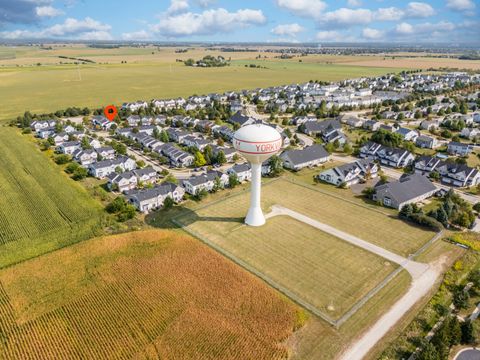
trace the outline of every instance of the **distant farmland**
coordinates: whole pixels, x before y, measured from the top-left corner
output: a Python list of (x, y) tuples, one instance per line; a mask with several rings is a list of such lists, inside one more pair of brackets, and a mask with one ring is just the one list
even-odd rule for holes
[[(337, 59), (329, 60), (329, 64), (292, 61), (282, 61), (270, 58), (276, 54), (269, 54), (269, 60), (255, 61), (258, 52), (244, 53), (224, 53), (199, 49), (191, 50), (186, 53), (178, 54), (171, 48), (158, 50), (154, 48), (145, 49), (133, 48), (107, 49), (95, 49), (77, 46), (57, 49), (49, 51), (32, 48), (0, 48), (0, 121), (12, 119), (28, 110), (35, 113), (46, 113), (72, 106), (85, 107), (101, 107), (111, 103), (120, 105), (124, 102), (157, 98), (187, 97), (196, 94), (203, 94), (303, 82), (311, 80), (336, 81), (353, 77), (382, 75), (403, 70), (401, 67), (363, 66), (335, 63)], [(175, 59), (200, 58), (207, 55), (222, 55), (228, 58), (232, 57), (231, 66), (219, 68), (198, 68), (188, 67)], [(73, 60), (60, 59), (59, 55), (94, 60), (96, 64), (73, 65)], [(247, 67), (251, 62), (266, 67), (261, 69)]]
[(68, 358), (111, 359), (115, 358), (160, 359), (279, 359), (288, 357), (289, 350), (285, 342), (298, 322), (297, 307), (256, 278), (197, 241), (173, 231), (145, 231), (89, 240), (22, 263), (0, 271), (0, 353), (4, 359), (41, 359)]
[(21, 136), (13, 129), (0, 126), (0, 143), (2, 147), (0, 158), (0, 240), (0, 268), (93, 236), (99, 228), (99, 224), (102, 218), (102, 210), (99, 204), (95, 201), (78, 185), (64, 175), (40, 153), (36, 146)]

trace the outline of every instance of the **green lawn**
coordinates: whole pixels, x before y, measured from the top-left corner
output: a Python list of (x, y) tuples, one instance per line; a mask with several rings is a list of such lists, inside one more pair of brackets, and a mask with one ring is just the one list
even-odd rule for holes
[(77, 66), (73, 65), (52, 65), (21, 67), (8, 67), (0, 68), (0, 106), (2, 110), (0, 120), (12, 119), (28, 110), (34, 113), (51, 112), (71, 106), (101, 107), (111, 103), (120, 105), (124, 102), (157, 98), (167, 98), (219, 92), (302, 82), (312, 79), (332, 81), (361, 76), (386, 74), (400, 69), (339, 65), (305, 64), (271, 62), (268, 69), (257, 69), (245, 68), (241, 62), (234, 62), (231, 66), (220, 68), (195, 68), (185, 66), (181, 63), (177, 63), (173, 60), (168, 62), (143, 62), (123, 64), (94, 64)]
[[(280, 286), (289, 290), (296, 296), (312, 305), (320, 312), (335, 320), (345, 314), (356, 303), (397, 267), (380, 257), (356, 247), (342, 240), (289, 217), (275, 217), (267, 221), (267, 224), (259, 228), (249, 227), (234, 220), (240, 219), (246, 208), (238, 204), (236, 198), (227, 199), (227, 204), (222, 204), (222, 208), (214, 205), (178, 218), (181, 223), (190, 224), (187, 229), (219, 246), (224, 250), (251, 266), (256, 270)], [(228, 205), (232, 210), (228, 214), (223, 211), (223, 205)], [(227, 219), (225, 216), (232, 215), (232, 219)]]
[(103, 216), (101, 206), (89, 196), (87, 192), (79, 185), (60, 172), (58, 168), (40, 152), (36, 146), (12, 128), (0, 127), (0, 142), (2, 146), (0, 161), (0, 228), (0, 268), (12, 264), (93, 236), (99, 228)]

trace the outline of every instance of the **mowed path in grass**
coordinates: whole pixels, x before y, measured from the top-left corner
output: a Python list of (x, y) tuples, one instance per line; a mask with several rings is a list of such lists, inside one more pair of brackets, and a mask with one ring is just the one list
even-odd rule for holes
[(287, 359), (288, 349), (285, 340), (291, 335), (297, 323), (297, 313), (300, 309), (255, 277), (194, 239), (174, 231), (144, 231), (93, 239), (47, 254), (0, 271), (0, 358), (5, 359), (167, 359)]
[[(216, 211), (219, 207), (213, 206), (199, 210), (200, 220), (190, 225), (189, 229), (219, 246), (223, 249), (246, 263), (278, 285), (287, 289), (302, 300), (313, 306), (334, 321), (340, 317), (398, 266), (380, 257), (349, 244), (344, 241), (289, 217), (281, 216), (269, 219), (266, 225), (258, 228), (245, 226), (234, 222), (224, 222), (218, 219), (223, 215)], [(237, 204), (233, 197), (226, 201), (233, 207)], [(189, 220), (181, 217), (180, 222)]]
[(59, 169), (42, 154), (33, 143), (21, 136), (15, 129), (0, 126), (0, 142), (1, 146), (0, 167), (0, 268), (17, 262), (93, 236), (98, 229), (102, 216), (102, 210), (99, 204), (89, 196), (85, 190), (61, 173)]
[(153, 98), (163, 98), (186, 97), (196, 94), (207, 94), (213, 92), (220, 92), (303, 82), (311, 80), (334, 81), (355, 77), (381, 75), (401, 69), (341, 65), (336, 65), (289, 63), (280, 64), (273, 61), (267, 64), (268, 69), (257, 69), (247, 68), (240, 63), (221, 68), (192, 68), (172, 60), (168, 62), (100, 65), (96, 64), (76, 66), (70, 65), (54, 65), (19, 68), (0, 68), (0, 120), (14, 119), (28, 110), (34, 113), (48, 113), (71, 106), (86, 107), (102, 107), (111, 103), (118, 105), (129, 101), (144, 100), (148, 101)]

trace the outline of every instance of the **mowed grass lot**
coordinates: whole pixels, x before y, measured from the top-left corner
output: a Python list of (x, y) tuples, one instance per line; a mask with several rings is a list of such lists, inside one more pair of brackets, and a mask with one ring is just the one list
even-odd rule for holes
[(0, 126), (0, 142), (1, 146), (0, 167), (0, 268), (12, 264), (93, 236), (100, 227), (103, 211), (100, 205), (89, 196), (85, 190), (61, 173), (44, 155), (40, 153), (35, 144), (24, 138), (14, 129)]
[[(313, 306), (322, 313), (333, 320), (337, 320), (390, 273), (396, 268), (384, 259), (354, 246), (299, 221), (284, 216), (271, 218), (264, 227), (257, 228), (245, 226), (236, 222), (222, 221), (224, 214), (216, 205), (202, 209), (198, 213), (178, 218), (180, 222), (191, 223), (188, 229), (212, 242), (249, 265), (278, 285), (289, 290), (297, 297)], [(241, 216), (247, 209), (238, 203), (236, 198), (229, 198), (223, 205), (230, 206), (232, 214)], [(192, 216), (200, 216), (194, 223)]]
[(300, 309), (258, 279), (194, 239), (173, 231), (145, 231), (89, 240), (25, 262), (0, 271), (0, 353), (4, 359), (52, 359), (56, 358), (111, 359), (117, 358), (158, 359), (277, 359), (288, 357), (288, 345), (284, 342), (292, 333), (297, 321)]
[[(196, 94), (206, 94), (214, 92), (220, 92), (303, 82), (311, 80), (334, 81), (363, 76), (381, 75), (403, 70), (399, 68), (368, 67), (344, 64), (321, 64), (268, 61), (258, 62), (267, 69), (248, 68), (243, 65), (256, 62), (252, 60), (233, 60), (231, 66), (220, 68), (198, 68), (188, 67), (175, 61), (175, 56), (179, 58), (201, 58), (210, 52), (174, 54), (162, 50), (156, 55), (140, 54), (140, 58), (121, 65), (122, 54), (107, 55), (102, 61), (107, 61), (109, 55), (113, 62), (82, 65), (50, 65), (17, 67), (10, 64), (0, 68), (0, 120), (14, 119), (28, 110), (34, 113), (48, 113), (71, 106), (84, 107), (101, 107), (111, 104), (120, 105), (125, 102), (158, 98), (187, 97)], [(66, 52), (67, 56), (81, 56), (98, 61), (90, 48), (87, 54)], [(22, 57), (4, 61), (22, 63)], [(4, 56), (8, 57), (12, 54), (5, 52)], [(125, 60), (130, 55), (124, 55)]]

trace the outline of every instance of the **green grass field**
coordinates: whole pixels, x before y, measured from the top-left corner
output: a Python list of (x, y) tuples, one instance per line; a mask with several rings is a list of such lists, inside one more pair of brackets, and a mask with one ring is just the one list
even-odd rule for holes
[[(214, 53), (198, 50), (184, 54), (175, 54), (172, 49), (162, 49), (158, 51), (150, 49), (124, 48), (119, 49), (63, 48), (52, 51), (33, 49), (2, 47), (0, 51), (0, 121), (14, 118), (27, 110), (37, 113), (53, 112), (71, 106), (86, 107), (102, 107), (111, 103), (120, 105), (124, 102), (142, 99), (184, 97), (196, 94), (206, 94), (210, 93), (303, 82), (313, 80), (333, 81), (362, 76), (382, 75), (391, 72), (399, 72), (402, 68), (392, 68), (334, 64), (302, 63), (289, 61), (281, 62), (273, 59), (259, 62), (265, 69), (254, 69), (243, 66), (256, 61), (236, 57), (254, 57), (257, 53), (233, 54), (232, 66), (206, 69), (188, 67), (175, 61), (176, 58), (200, 57)], [(94, 60), (97, 64), (79, 65), (67, 64), (59, 65), (58, 55), (86, 58)], [(129, 59), (127, 65), (119, 62)], [(64, 63), (73, 61), (63, 59)], [(43, 66), (35, 66), (37, 62)]]
[[(337, 320), (390, 273), (396, 268), (396, 264), (392, 264), (377, 256), (347, 243), (328, 234), (288, 217), (276, 217), (269, 220), (265, 226), (258, 228), (248, 227), (234, 222), (222, 221), (220, 209), (214, 205), (201, 210), (194, 215), (199, 217), (188, 229), (216, 244), (226, 251), (248, 264), (280, 286), (289, 290), (296, 296), (310, 304), (331, 319)], [(237, 205), (237, 199), (231, 198), (224, 204), (232, 208), (232, 215), (242, 214), (246, 209)], [(190, 215), (177, 219), (181, 222), (189, 223), (193, 220)]]
[(36, 148), (35, 144), (23, 137), (14, 129), (0, 126), (0, 143), (2, 147), (0, 159), (0, 191), (2, 195), (0, 199), (0, 268), (38, 255), (93, 236), (98, 229), (103, 216), (101, 207), (96, 201), (92, 200), (86, 191), (63, 174)]

